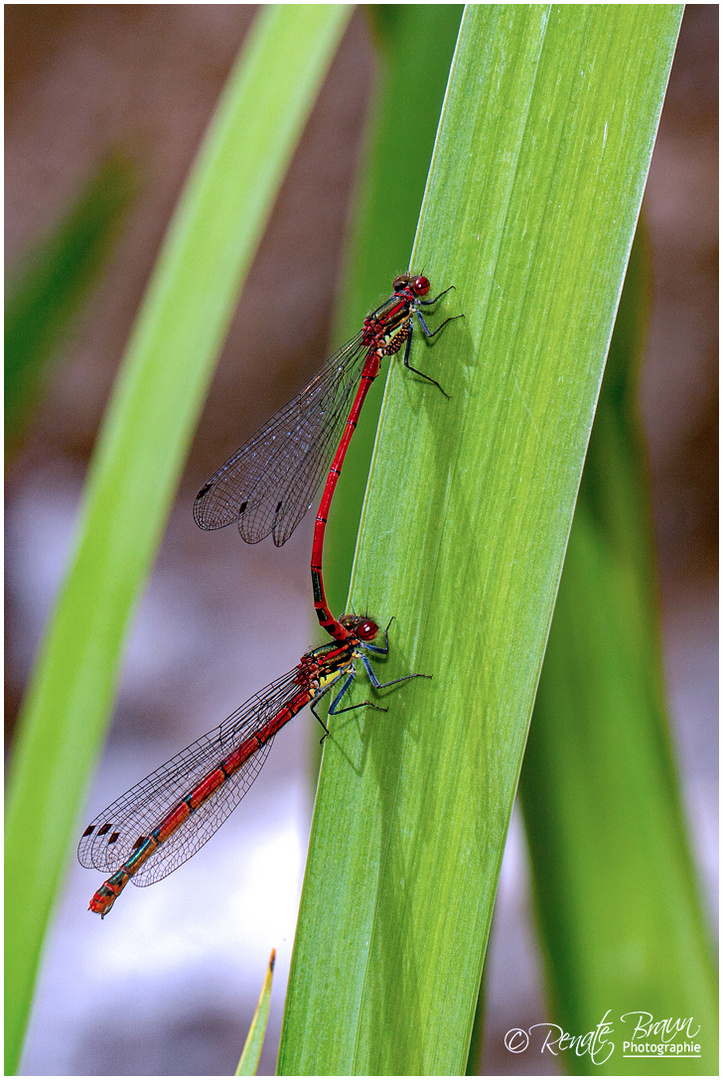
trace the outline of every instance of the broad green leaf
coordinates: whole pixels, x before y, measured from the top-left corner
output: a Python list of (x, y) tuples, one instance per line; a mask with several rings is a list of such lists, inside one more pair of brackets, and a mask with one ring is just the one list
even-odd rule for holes
[(134, 193), (135, 184), (131, 163), (114, 156), (102, 166), (88, 182), (68, 214), (48, 236), (44, 237), (10, 274), (5, 305), (5, 455), (13, 451), (46, 385), (49, 362), (55, 357), (77, 317), (80, 308), (95, 284), (123, 216)]
[(42, 941), (66, 860), (70, 855), (88, 775), (98, 753), (111, 710), (121, 652), (133, 610), (152, 564), (191, 436), (233, 308), (286, 169), (351, 8), (335, 5), (293, 5), (263, 9), (226, 87), (168, 233), (118, 377), (91, 466), (73, 562), (44, 639), (13, 748), (6, 839), (6, 1071), (15, 1071), (29, 1007)]
[[(692, 870), (665, 709), (657, 627), (650, 503), (635, 396), (648, 304), (639, 242), (635, 245), (618, 314), (575, 513), (536, 702), (521, 780), (521, 796), (530, 848), (538, 916), (554, 1020), (568, 1031), (581, 1034), (594, 1029), (608, 1015), (615, 1035), (605, 1039), (595, 1055), (571, 1056), (567, 1066), (576, 1073), (653, 1074), (715, 1073), (718, 1061), (716, 988), (711, 949)], [(631, 1039), (641, 1009), (655, 1019), (688, 1018), (703, 1056), (668, 1059), (624, 1056), (623, 1041)], [(672, 1043), (686, 1041), (679, 1032)]]
[(264, 1041), (269, 1012), (270, 1001), (276, 953), (273, 948), (259, 999), (244, 1047), (235, 1074), (237, 1076), (255, 1075), (257, 1070)]
[(595, 405), (642, 195), (681, 14), (680, 6), (468, 6), (453, 64), (412, 261), (440, 288), (454, 282), (458, 290), (441, 301), (434, 323), (461, 310), (466, 317), (448, 327), (431, 349), (417, 342), (414, 363), (442, 381), (452, 400), (393, 364), (380, 424), (355, 562), (351, 601), (383, 623), (394, 614), (393, 650), (384, 679), (415, 670), (434, 676), (386, 692), (387, 715), (362, 711), (336, 722), (325, 745), (280, 1052), (280, 1072), (292, 1074), (455, 1074), (465, 1069), (502, 853)]

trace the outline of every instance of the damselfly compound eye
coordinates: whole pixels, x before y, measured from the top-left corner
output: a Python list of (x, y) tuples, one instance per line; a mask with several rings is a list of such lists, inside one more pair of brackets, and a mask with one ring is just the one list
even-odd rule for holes
[(378, 626), (373, 620), (367, 619), (360, 624), (356, 630), (356, 636), (364, 641), (371, 641), (378, 635)]

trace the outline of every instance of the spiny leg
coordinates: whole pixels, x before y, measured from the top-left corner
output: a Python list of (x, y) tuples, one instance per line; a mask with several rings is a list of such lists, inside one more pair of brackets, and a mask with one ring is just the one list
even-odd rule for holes
[(371, 683), (375, 689), (382, 689), (417, 677), (432, 678), (432, 676), (421, 673), (412, 673), (383, 683), (379, 681), (369, 661), (366, 657), (362, 657), (362, 661), (364, 665)]
[(463, 313), (446, 318), (434, 331), (430, 331), (421, 313), (417, 311), (416, 314), (422, 329), (428, 340), (434, 337), (450, 322), (465, 317)]
[[(396, 616), (392, 616), (389, 621), (384, 631), (385, 643), (384, 647), (379, 646), (369, 643), (365, 643), (364, 648), (381, 655), (388, 655), (389, 651), (389, 643), (388, 636), (390, 627)], [(432, 677), (418, 673), (402, 677), (400, 680), (393, 681), (403, 681), (408, 678), (421, 677), (431, 678)], [(391, 685), (392, 684), (378, 684), (382, 686)]]
[[(389, 711), (381, 707), (370, 701), (366, 701), (350, 706), (343, 708), (338, 707), (340, 702), (346, 694), (349, 688), (356, 677), (356, 671), (353, 667), (352, 670), (346, 678), (339, 691), (333, 699), (328, 711), (329, 715), (338, 715), (345, 712), (368, 706), (380, 711)], [(328, 729), (323, 725), (328, 735)]]
[(389, 621), (384, 631), (385, 639), (385, 646), (383, 647), (367, 643), (365, 644), (365, 648), (381, 655), (387, 655), (389, 651), (388, 634), (389, 628), (394, 620), (395, 616), (392, 616)]
[[(410, 328), (406, 343), (403, 361), (405, 367), (409, 370), (419, 375), (427, 381), (433, 384), (442, 392), (445, 397), (449, 399), (450, 395), (447, 394), (436, 380), (412, 366), (409, 362), (413, 333), (413, 324), (410, 320)], [(433, 336), (428, 330), (422, 319), (421, 314), (417, 311), (417, 316), (428, 337)]]
[(367, 701), (341, 709), (337, 708), (340, 702), (347, 692), (352, 683), (356, 677), (356, 671), (353, 664), (350, 673), (345, 680), (341, 688), (334, 698), (329, 709), (329, 715), (336, 715), (340, 713), (367, 706), (370, 706), (381, 711), (388, 711), (385, 709), (381, 709), (373, 703)]
[(430, 306), (434, 304), (443, 296), (450, 291), (456, 288), (454, 285), (450, 286), (432, 299), (425, 300), (419, 299), (415, 302), (419, 305)]
[(329, 709), (329, 715), (339, 715), (348, 711), (352, 711), (359, 708), (366, 707), (371, 707), (377, 711), (388, 712), (387, 708), (379, 706), (370, 701), (366, 701), (340, 709), (334, 709), (332, 714), (332, 708)]
[(318, 714), (315, 709), (316, 701), (321, 700), (318, 698), (310, 704), (310, 709), (315, 718), (320, 724), (324, 730), (325, 733), (320, 742), (322, 744), (329, 733), (329, 729), (322, 719)]

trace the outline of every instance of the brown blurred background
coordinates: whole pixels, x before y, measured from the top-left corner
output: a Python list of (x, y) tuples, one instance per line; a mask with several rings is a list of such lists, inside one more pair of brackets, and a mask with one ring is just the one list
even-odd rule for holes
[[(71, 548), (79, 495), (103, 409), (164, 231), (220, 90), (257, 9), (238, 5), (7, 5), (6, 20), (6, 255), (8, 268), (62, 216), (101, 160), (118, 150), (135, 162), (140, 186), (97, 287), (52, 373), (40, 408), (8, 469), (6, 516), (6, 705), (12, 722)], [(310, 376), (324, 357), (375, 60), (364, 15), (355, 13), (294, 160), (244, 292), (201, 421), (156, 567), (129, 643), (112, 734), (89, 805), (97, 809), (292, 664), (314, 639), (308, 592), (309, 520), (280, 552), (269, 542), (247, 549), (232, 530), (208, 536), (195, 529), (189, 507), (202, 479)], [(242, 813), (180, 873), (139, 894), (102, 926), (83, 910), (98, 880), (73, 865), (47, 954), (22, 1071), (33, 1074), (212, 1074), (233, 1072), (272, 945), (280, 951), (270, 1031), (261, 1070), (272, 1071), (300, 886), (314, 780), (299, 767), (316, 735), (300, 720), (278, 743)], [(717, 120), (718, 8), (712, 4), (687, 7), (644, 204), (653, 257), (654, 299), (640, 404), (649, 446), (659, 561), (666, 672), (691, 828), (708, 903), (714, 911), (717, 874)], [(505, 863), (488, 966), (486, 1072), (502, 1074), (523, 1067), (500, 1047), (506, 1028), (542, 1021), (546, 1017), (527, 906), (524, 850), (520, 829), (514, 824)], [(258, 365), (242, 386), (236, 375), (239, 356)]]

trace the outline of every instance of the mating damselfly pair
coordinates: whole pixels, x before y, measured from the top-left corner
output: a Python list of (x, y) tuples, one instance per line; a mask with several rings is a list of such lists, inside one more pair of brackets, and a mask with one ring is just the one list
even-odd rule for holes
[(105, 916), (127, 883), (148, 885), (168, 875), (206, 843), (251, 787), (265, 761), (275, 734), (308, 703), (328, 735), (328, 731), (313, 707), (334, 689), (329, 715), (367, 706), (380, 709), (371, 701), (340, 708), (361, 662), (375, 690), (425, 675), (415, 672), (382, 684), (371, 666), (369, 654), (385, 655), (388, 651), (388, 625), (383, 646), (373, 644), (380, 630), (370, 616), (332, 616), (326, 598), (321, 565), (325, 530), (337, 481), (369, 388), (379, 372), (383, 358), (404, 350), (404, 366), (444, 392), (438, 382), (409, 364), (415, 316), (424, 335), (431, 339), (456, 316), (446, 319), (431, 332), (419, 308), (435, 304), (449, 289), (427, 300), (430, 284), (426, 277), (403, 274), (394, 279), (392, 296), (367, 316), (359, 333), (329, 358), (312, 380), (208, 479), (195, 498), (194, 517), (200, 528), (214, 530), (236, 522), (243, 539), (253, 544), (271, 534), (278, 547), (288, 539), (308, 509), (325, 473), (327, 477), (315, 525), (311, 563), (314, 606), (320, 624), (333, 640), (304, 654), (295, 668), (258, 692), (218, 726), (181, 751), (110, 805), (86, 828), (77, 850), (81, 865), (111, 874), (90, 900), (90, 910)]

